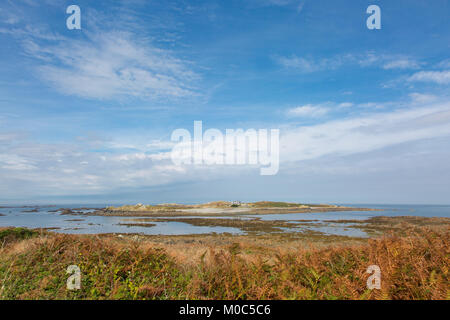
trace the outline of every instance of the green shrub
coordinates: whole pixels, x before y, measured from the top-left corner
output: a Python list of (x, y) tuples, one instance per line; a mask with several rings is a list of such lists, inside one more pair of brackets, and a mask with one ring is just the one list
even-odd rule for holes
[(0, 243), (5, 244), (7, 243), (16, 241), (30, 238), (39, 234), (38, 232), (29, 229), (23, 228), (8, 228), (10, 229), (1, 230), (0, 233)]

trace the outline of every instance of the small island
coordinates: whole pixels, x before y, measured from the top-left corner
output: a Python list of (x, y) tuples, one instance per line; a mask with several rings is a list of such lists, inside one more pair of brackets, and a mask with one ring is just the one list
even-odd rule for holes
[[(243, 203), (238, 201), (215, 201), (202, 204), (182, 204), (170, 203), (151, 205), (146, 205), (139, 203), (135, 205), (109, 206), (105, 208), (82, 213), (86, 215), (113, 216), (140, 216), (155, 217), (168, 216), (172, 217), (191, 216), (229, 216), (252, 215), (277, 214), (302, 213), (348, 211), (375, 211), (378, 209), (351, 207), (341, 206), (330, 204), (307, 204), (287, 202), (263, 201)], [(76, 210), (71, 210), (75, 213), (80, 213)], [(70, 213), (66, 208), (66, 214)]]

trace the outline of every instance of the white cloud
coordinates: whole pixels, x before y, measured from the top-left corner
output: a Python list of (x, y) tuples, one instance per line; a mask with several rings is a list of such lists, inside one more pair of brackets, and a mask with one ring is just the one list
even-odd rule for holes
[(417, 103), (429, 103), (436, 102), (438, 99), (438, 97), (434, 95), (429, 94), (415, 93), (411, 93), (410, 95), (412, 102)]
[(404, 55), (398, 54), (385, 54), (372, 52), (368, 52), (368, 53), (360, 55), (351, 55), (350, 57), (355, 61), (362, 67), (380, 67), (386, 70), (397, 69), (420, 69), (423, 63), (412, 57)]
[(390, 69), (416, 69), (420, 68), (420, 64), (416, 61), (412, 59), (408, 58), (399, 58), (401, 59), (397, 59), (386, 62), (383, 66), (383, 69), (389, 70)]
[[(193, 63), (177, 56), (174, 52), (161, 48), (159, 33), (151, 37), (142, 26), (142, 22), (137, 16), (119, 10), (111, 23), (111, 16), (100, 13), (90, 9), (85, 12), (90, 18), (86, 20), (87, 28), (76, 36), (67, 38), (55, 32), (45, 24), (39, 23), (16, 25), (0, 28), (0, 34), (5, 34), (17, 38), (24, 48), (23, 54), (35, 59), (34, 64), (37, 75), (56, 89), (65, 94), (94, 99), (114, 99), (124, 97), (134, 97), (154, 101), (164, 101), (195, 96), (199, 95), (196, 88), (197, 81), (201, 77), (195, 72)], [(119, 24), (122, 31), (117, 30)]]
[[(356, 105), (350, 102), (335, 103), (331, 102), (325, 102), (318, 104), (308, 104), (289, 109), (286, 111), (286, 115), (293, 117), (317, 118), (322, 117), (332, 111), (342, 109), (347, 109)], [(356, 106), (362, 106), (361, 104)]]
[(50, 83), (63, 93), (89, 98), (100, 99), (107, 99), (130, 96), (155, 100), (161, 100), (196, 95), (191, 83), (198, 78), (196, 74), (188, 68), (187, 63), (175, 57), (170, 52), (157, 48), (146, 42), (135, 39), (130, 33), (115, 32), (93, 36), (85, 40), (74, 40), (49, 46), (40, 45), (29, 39), (26, 48), (28, 53), (42, 60), (45, 63), (37, 68), (41, 77)]
[(310, 58), (300, 57), (294, 55), (287, 57), (279, 56), (275, 57), (275, 61), (282, 66), (287, 69), (304, 73), (308, 73), (320, 71), (325, 70), (329, 70), (336, 69), (342, 65), (348, 58), (348, 56), (337, 56), (332, 58), (316, 59)]
[(336, 154), (342, 155), (366, 152), (398, 144), (424, 139), (450, 135), (450, 102), (443, 102), (410, 109), (404, 109), (342, 120), (336, 120), (317, 125), (295, 128), (285, 131), (280, 143), (282, 150), (280, 151), (281, 161), (298, 161), (317, 158), (326, 155)]
[(29, 170), (36, 169), (32, 162), (18, 155), (12, 154), (0, 154), (0, 168), (12, 170)]
[(287, 69), (304, 73), (317, 72), (327, 70), (334, 70), (346, 65), (358, 65), (362, 67), (379, 67), (386, 70), (391, 69), (420, 69), (421, 63), (411, 57), (392, 54), (393, 55), (370, 53), (371, 52), (364, 54), (343, 54), (325, 58), (300, 57), (295, 55), (287, 56), (275, 56), (274, 59), (280, 65)]
[(297, 7), (297, 12), (300, 13), (301, 13), (304, 7), (306, 0), (301, 2), (300, 2)]
[(23, 43), (25, 46), (32, 45), (29, 40), (33, 38), (35, 39), (51, 41), (63, 41), (68, 39), (60, 35), (55, 33), (47, 28), (39, 25), (26, 25), (20, 28), (18, 27), (0, 28), (0, 33), (10, 35), (16, 37), (22, 38)]
[(170, 149), (176, 144), (173, 142), (164, 141), (158, 140), (153, 140), (145, 146), (151, 150), (159, 150)]
[(341, 108), (348, 108), (354, 106), (354, 104), (349, 102), (346, 102), (338, 104), (338, 107)]
[(446, 60), (441, 61), (438, 65), (439, 68), (446, 69), (450, 69), (450, 59), (446, 59)]
[(7, 24), (12, 25), (13, 25), (17, 23), (21, 20), (18, 15), (5, 8), (1, 8), (0, 6), (0, 21)]
[(446, 70), (444, 71), (421, 71), (414, 74), (408, 78), (408, 81), (413, 82), (433, 82), (439, 84), (449, 84), (450, 82), (450, 70)]
[[(134, 137), (119, 136), (120, 141), (103, 139), (103, 146), (97, 146), (101, 151), (92, 152), (91, 146), (82, 140), (76, 140), (71, 144), (52, 144), (32, 143), (26, 137), (10, 133), (0, 136), (0, 177), (0, 189), (5, 197), (25, 188), (31, 193), (48, 195), (91, 194), (112, 192), (119, 189), (157, 186), (188, 181), (198, 181), (199, 177), (205, 180), (224, 178), (252, 173), (259, 174), (259, 169), (248, 166), (225, 167), (221, 166), (176, 166), (171, 162), (171, 151), (159, 151), (170, 146), (171, 142), (160, 140), (141, 143), (134, 141)], [(293, 165), (302, 167), (302, 161), (313, 160), (327, 156), (338, 157), (365, 153), (414, 141), (450, 136), (450, 101), (439, 102), (431, 96), (420, 94), (413, 94), (408, 108), (404, 107), (397, 110), (352, 117), (347, 119), (328, 121), (316, 125), (293, 127), (286, 124), (280, 132), (280, 171)], [(317, 112), (317, 107), (308, 105), (299, 110), (307, 114)], [(319, 105), (319, 109), (329, 105), (339, 106), (340, 103), (331, 103)]]
[(294, 108), (288, 110), (287, 113), (289, 116), (300, 117), (320, 117), (326, 114), (329, 110), (330, 109), (320, 106), (316, 106), (309, 104), (305, 105)]

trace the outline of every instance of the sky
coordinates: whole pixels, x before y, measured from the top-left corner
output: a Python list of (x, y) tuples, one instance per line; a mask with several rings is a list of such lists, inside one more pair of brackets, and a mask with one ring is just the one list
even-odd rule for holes
[[(248, 0), (206, 1), (2, 0), (0, 6), (0, 203), (158, 203), (169, 202), (192, 203), (219, 200), (259, 201), (270, 200), (318, 203), (349, 203), (450, 204), (450, 41), (450, 0), (421, 1), (417, 0)], [(194, 121), (202, 121), (204, 129), (280, 129), (280, 163), (277, 175), (263, 176), (254, 165), (177, 165), (169, 158), (172, 148), (171, 133), (179, 127), (193, 132)], [(81, 8), (81, 30), (66, 28), (67, 7), (75, 4)], [(381, 29), (369, 30), (366, 25), (369, 5), (379, 5), (381, 12)]]

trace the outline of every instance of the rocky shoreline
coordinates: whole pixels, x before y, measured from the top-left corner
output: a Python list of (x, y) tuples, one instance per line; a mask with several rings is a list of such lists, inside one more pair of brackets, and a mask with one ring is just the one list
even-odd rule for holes
[(266, 208), (252, 208), (254, 207), (236, 208), (200, 207), (196, 208), (155, 208), (151, 210), (121, 210), (105, 208), (101, 209), (89, 208), (77, 208), (73, 209), (63, 208), (56, 210), (63, 215), (105, 216), (127, 217), (174, 217), (197, 216), (203, 217), (230, 216), (257, 215), (280, 214), (305, 213), (360, 211), (383, 211), (379, 209), (352, 207), (334, 206), (326, 207), (322, 206), (318, 207), (312, 207), (298, 206), (300, 207)]

